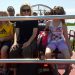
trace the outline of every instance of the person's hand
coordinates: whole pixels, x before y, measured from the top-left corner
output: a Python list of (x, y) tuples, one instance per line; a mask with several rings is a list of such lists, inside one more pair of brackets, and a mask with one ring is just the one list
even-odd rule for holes
[(12, 50), (15, 50), (17, 46), (18, 47), (19, 46), (18, 43), (14, 43), (11, 47), (10, 49), (10, 53)]
[(4, 38), (0, 38), (0, 42), (3, 42), (4, 40)]
[(24, 43), (22, 47), (23, 48), (24, 48), (30, 45), (30, 42), (28, 41)]

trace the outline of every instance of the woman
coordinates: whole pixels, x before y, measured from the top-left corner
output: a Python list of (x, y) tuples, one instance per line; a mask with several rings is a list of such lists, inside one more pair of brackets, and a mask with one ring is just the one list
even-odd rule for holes
[[(38, 30), (38, 21), (36, 20), (29, 20), (23, 21), (25, 20), (21, 21), (17, 21), (16, 23), (16, 27), (14, 39), (14, 44), (13, 44), (11, 49), (13, 50), (16, 49), (16, 46), (21, 48), (22, 50), (21, 49), (22, 56), (26, 58), (31, 57), (29, 58), (33, 57), (33, 52), (36, 52), (33, 50), (36, 50), (36, 38)], [(20, 15), (23, 16), (31, 16), (32, 15), (32, 11), (30, 6), (28, 5), (22, 5), (20, 9)], [(14, 55), (16, 55), (15, 53)]]
[[(14, 38), (14, 42), (11, 48), (10, 55), (11, 58), (32, 58), (34, 53), (36, 52), (36, 40), (38, 29), (38, 21), (36, 20), (28, 20), (24, 21), (25, 20), (21, 21), (17, 21), (16, 24), (15, 34)], [(19, 70), (17, 75), (19, 74), (20, 75), (25, 75), (23, 74), (30, 75), (36, 75), (34, 74), (35, 70), (34, 72), (35, 69), (35, 66), (37, 65), (33, 64), (27, 64), (29, 65), (25, 64), (19, 64), (18, 69)], [(32, 11), (30, 6), (28, 5), (22, 5), (20, 9), (20, 16), (31, 16), (32, 15)]]

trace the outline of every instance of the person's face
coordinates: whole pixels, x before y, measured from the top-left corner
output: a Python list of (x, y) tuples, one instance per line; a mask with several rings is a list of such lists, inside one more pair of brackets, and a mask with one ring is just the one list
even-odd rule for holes
[[(6, 24), (10, 21), (8, 20), (4, 20), (3, 19), (2, 24)], [(3, 16), (8, 16), (7, 12), (3, 12)]]
[(31, 9), (29, 7), (26, 7), (22, 8), (22, 12), (21, 10), (22, 16), (30, 16), (31, 14)]
[(13, 11), (8, 11), (9, 15), (10, 16), (14, 16), (15, 12)]

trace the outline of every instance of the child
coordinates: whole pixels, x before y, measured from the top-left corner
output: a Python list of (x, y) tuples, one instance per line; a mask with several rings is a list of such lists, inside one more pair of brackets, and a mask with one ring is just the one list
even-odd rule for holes
[[(13, 27), (11, 23), (7, 20), (8, 21), (0, 21), (0, 48), (1, 58), (3, 59), (8, 58), (8, 57), (9, 48), (11, 47), (13, 38)], [(5, 12), (2, 12), (0, 15), (1, 16), (7, 16), (9, 15)], [(7, 70), (6, 69), (6, 64), (2, 64), (3, 68), (3, 71)]]
[[(56, 18), (52, 20), (47, 22), (46, 28), (49, 28), (50, 32), (48, 36), (48, 45), (47, 45), (45, 53), (46, 57), (47, 58), (51, 58), (51, 55), (53, 51), (54, 51), (57, 47), (59, 51), (61, 51), (65, 58), (66, 59), (70, 59), (70, 54), (72, 54), (70, 43), (68, 38), (67, 27), (65, 24), (65, 21), (62, 19), (56, 19)], [(57, 6), (55, 6), (52, 11), (53, 13), (53, 15), (65, 15), (65, 11), (64, 11), (63, 7)], [(69, 66), (68, 67), (69, 69)]]

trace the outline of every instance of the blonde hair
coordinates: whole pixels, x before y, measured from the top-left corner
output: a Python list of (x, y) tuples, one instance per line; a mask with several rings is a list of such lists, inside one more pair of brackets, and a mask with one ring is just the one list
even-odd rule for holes
[(29, 8), (31, 13), (29, 14), (32, 15), (32, 10), (30, 5), (26, 4), (25, 4), (21, 6), (20, 9), (20, 13), (22, 16), (22, 9), (25, 8)]
[[(8, 20), (4, 21), (3, 22), (2, 20), (3, 24), (5, 24), (9, 25), (10, 21)], [(8, 13), (5, 11), (3, 11), (2, 16), (8, 16)]]

